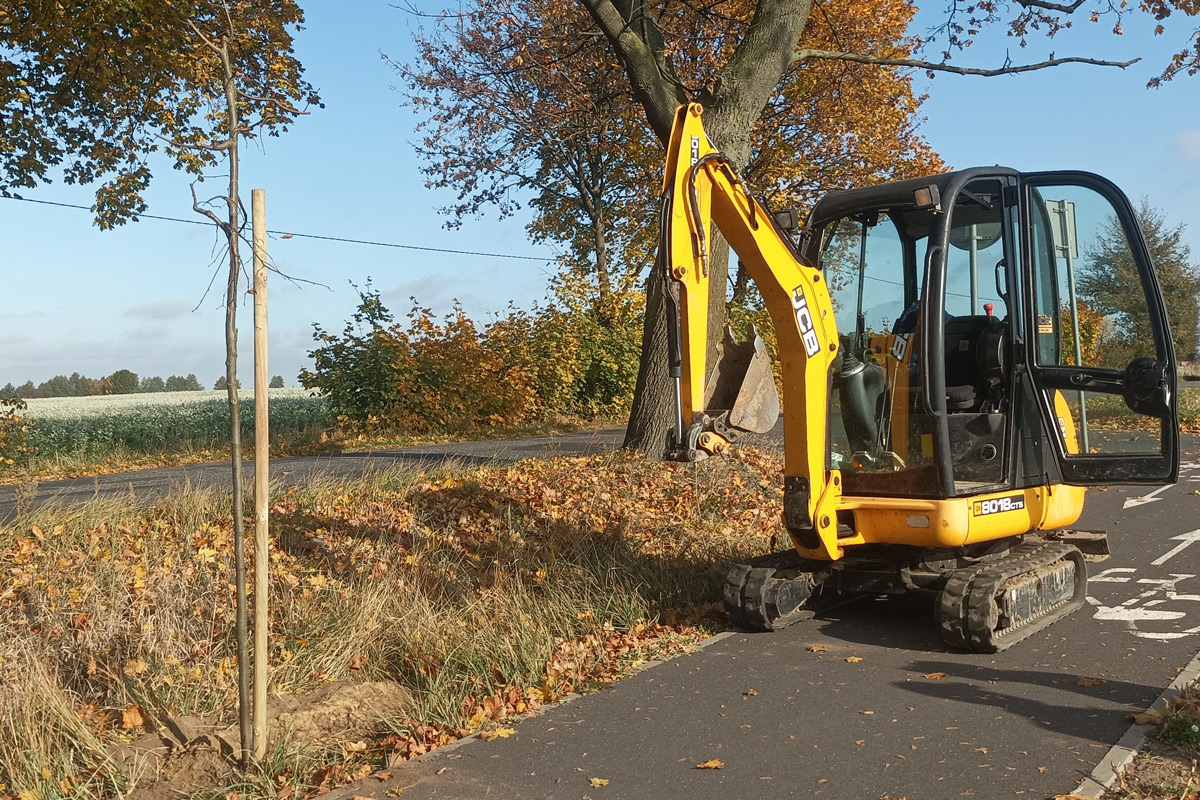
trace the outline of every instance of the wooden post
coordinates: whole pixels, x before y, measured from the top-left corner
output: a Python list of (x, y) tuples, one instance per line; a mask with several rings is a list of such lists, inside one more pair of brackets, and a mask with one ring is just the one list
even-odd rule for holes
[(265, 190), (252, 189), (254, 320), (255, 463), (254, 489), (255, 509), (254, 638), (253, 760), (260, 765), (266, 753), (267, 741), (266, 719), (267, 713), (268, 645), (268, 582), (269, 572), (268, 515), (269, 486), (268, 475), (269, 443), (267, 281), (267, 247), (265, 213)]

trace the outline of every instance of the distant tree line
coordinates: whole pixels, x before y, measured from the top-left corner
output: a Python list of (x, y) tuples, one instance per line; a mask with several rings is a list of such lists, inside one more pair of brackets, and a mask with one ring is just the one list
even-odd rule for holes
[(186, 376), (173, 375), (165, 379), (159, 376), (139, 378), (138, 374), (123, 368), (103, 378), (90, 378), (77, 372), (69, 376), (59, 375), (36, 385), (30, 380), (19, 386), (14, 386), (11, 382), (0, 388), (0, 397), (41, 398), (179, 391), (198, 391), (204, 388), (194, 373)]
[[(186, 376), (173, 375), (164, 379), (159, 376), (140, 377), (135, 373), (125, 368), (103, 378), (90, 378), (77, 372), (69, 376), (59, 375), (36, 385), (30, 380), (17, 387), (10, 382), (0, 388), (0, 398), (43, 398), (186, 391), (202, 391), (204, 387), (194, 373)], [(272, 378), (269, 384), (269, 388), (284, 388), (284, 378), (277, 375)], [(226, 379), (222, 375), (214, 385), (213, 389), (226, 389)]]

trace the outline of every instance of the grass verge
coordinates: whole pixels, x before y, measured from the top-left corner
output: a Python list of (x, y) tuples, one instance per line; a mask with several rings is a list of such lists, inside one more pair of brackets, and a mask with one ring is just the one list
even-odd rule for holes
[(1104, 800), (1200, 800), (1200, 775), (1197, 771), (1197, 762), (1200, 757), (1200, 684), (1193, 682), (1163, 708), (1156, 708), (1130, 717), (1132, 722), (1155, 725), (1145, 745), (1126, 770), (1119, 775), (1114, 785), (1104, 794)]
[[(275, 775), (244, 778), (231, 790), (242, 796), (274, 797), (282, 785), (301, 797), (399, 758), (410, 757), (565, 695), (611, 681), (622, 671), (707, 636), (726, 564), (741, 556), (768, 551), (783, 534), (778, 518), (780, 457), (748, 449), (702, 466), (650, 463), (626, 454), (527, 462), (505, 467), (382, 471), (353, 480), (317, 482), (282, 493), (272, 504), (271, 692), (296, 693), (339, 679), (392, 679), (409, 688), (413, 708), (363, 749), (274, 754)], [(231, 714), (236, 706), (232, 534), (224, 495), (196, 492), (172, 496), (150, 507), (107, 499), (67, 509), (37, 509), (0, 532), (0, 797), (91, 797), (125, 791), (130, 785), (111, 757), (112, 750), (167, 715)]]

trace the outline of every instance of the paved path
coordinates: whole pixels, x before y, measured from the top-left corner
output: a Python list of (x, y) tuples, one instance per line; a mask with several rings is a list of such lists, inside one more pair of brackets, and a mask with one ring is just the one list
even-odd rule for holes
[[(359, 475), (366, 471), (402, 464), (431, 466), (453, 462), (481, 464), (560, 454), (585, 455), (619, 448), (624, 438), (624, 428), (603, 429), (501, 440), (476, 441), (274, 459), (270, 463), (271, 482), (280, 486), (301, 482), (317, 474), (340, 475)], [(38, 485), (34, 505), (68, 505), (101, 496), (127, 495), (153, 500), (177, 488), (187, 486), (217, 488), (229, 486), (230, 466), (228, 461), (149, 469), (111, 475), (43, 482)], [(11, 519), (15, 511), (17, 486), (0, 486), (0, 523)], [(781, 422), (770, 432), (761, 436), (748, 436), (741, 440), (746, 443), (777, 447), (782, 445), (782, 426)], [(253, 477), (254, 461), (243, 461), (244, 479), (248, 486)]]
[[(562, 453), (588, 454), (620, 447), (625, 429), (604, 429), (506, 440), (462, 442), (370, 451), (348, 452), (307, 457), (273, 459), (270, 463), (271, 481), (279, 486), (304, 481), (316, 474), (351, 475), (398, 464), (486, 463)], [(150, 469), (111, 475), (44, 482), (38, 485), (34, 503), (38, 505), (70, 505), (101, 495), (133, 495), (138, 498), (154, 499), (178, 487), (190, 486), (216, 488), (229, 486), (230, 466), (228, 461)], [(16, 507), (16, 486), (0, 486), (0, 522), (10, 519)], [(243, 461), (244, 477), (248, 484), (253, 478), (254, 461)]]
[[(1003, 654), (983, 655), (950, 651), (942, 645), (928, 604), (904, 597), (865, 600), (775, 634), (726, 634), (696, 652), (648, 669), (602, 692), (568, 702), (519, 724), (514, 737), (487, 742), (476, 739), (397, 767), (383, 783), (371, 777), (330, 797), (387, 797), (402, 789), (404, 798), (547, 798), (577, 800), (824, 797), (851, 800), (866, 798), (1048, 798), (1071, 791), (1095, 769), (1131, 726), (1125, 716), (1150, 706), (1200, 650), (1200, 470), (1196, 462), (1197, 440), (1191, 436), (1181, 483), (1142, 501), (1150, 490), (1126, 487), (1091, 492), (1080, 529), (1109, 529), (1114, 556), (1094, 568), (1087, 607)], [(696, 764), (716, 758), (727, 765), (722, 770), (698, 770)]]

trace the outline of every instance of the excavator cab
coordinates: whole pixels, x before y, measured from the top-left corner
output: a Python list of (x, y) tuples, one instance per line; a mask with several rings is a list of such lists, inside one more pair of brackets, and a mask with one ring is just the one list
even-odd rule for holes
[(831, 377), (829, 468), (840, 470), (844, 495), (949, 498), (1053, 484), (1174, 481), (1178, 462), (1175, 358), (1155, 273), (1127, 198), (1109, 182), (1092, 174), (1063, 172), (1024, 174), (1000, 168), (982, 168), (833, 194), (820, 201), (812, 212), (800, 255), (825, 273), (843, 347)]

